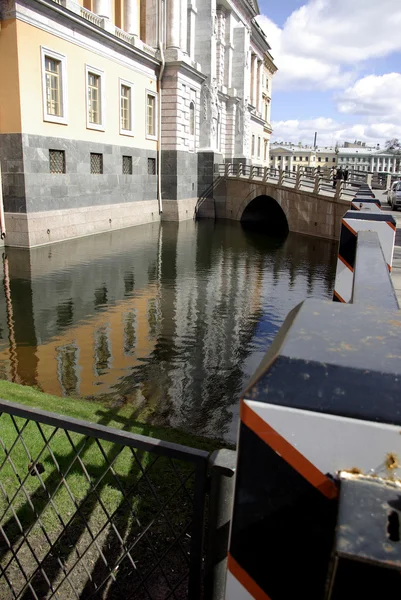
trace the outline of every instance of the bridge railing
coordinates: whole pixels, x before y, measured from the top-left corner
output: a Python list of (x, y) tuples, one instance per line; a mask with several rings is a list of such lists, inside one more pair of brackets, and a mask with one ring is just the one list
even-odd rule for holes
[(336, 295), (337, 302), (306, 300), (291, 311), (244, 393), (241, 402), (234, 504), (228, 560), (226, 599), (271, 598), (278, 600), (301, 597), (311, 600), (340, 600), (344, 598), (367, 598), (396, 596), (399, 592), (399, 574), (401, 567), (401, 507), (400, 503), (401, 451), (401, 412), (399, 406), (401, 383), (401, 313), (390, 277), (395, 231), (395, 220), (374, 203), (370, 188), (363, 187), (353, 203), (356, 207), (343, 216), (336, 281), (342, 283), (342, 298)]
[(218, 165), (216, 171), (219, 177), (230, 178), (237, 178), (261, 182), (272, 183), (282, 186), (292, 187), (296, 190), (300, 190), (309, 191), (339, 198), (343, 195), (351, 199), (355, 191), (363, 182), (362, 175), (352, 179), (346, 183), (342, 182), (338, 183), (334, 178), (335, 168), (325, 168), (299, 167), (296, 171), (292, 171), (264, 166), (250, 165), (239, 163), (227, 163)]

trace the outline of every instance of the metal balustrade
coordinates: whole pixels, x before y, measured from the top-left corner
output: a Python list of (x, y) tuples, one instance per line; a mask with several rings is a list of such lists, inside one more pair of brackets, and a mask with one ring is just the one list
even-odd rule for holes
[(0, 588), (11, 598), (32, 598), (39, 600), (54, 598), (104, 598), (167, 599), (200, 598), (202, 590), (203, 550), (208, 457), (206, 452), (34, 409), (0, 400)]

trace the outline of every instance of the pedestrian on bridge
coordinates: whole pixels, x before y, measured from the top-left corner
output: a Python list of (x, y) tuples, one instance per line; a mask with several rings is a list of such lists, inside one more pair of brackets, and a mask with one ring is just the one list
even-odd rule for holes
[(343, 170), (344, 187), (346, 187), (347, 179), (348, 181), (349, 173), (348, 167), (347, 165), (344, 171)]
[(339, 181), (343, 180), (344, 174), (342, 167), (339, 167), (336, 172), (335, 175), (333, 173), (333, 188), (336, 188), (337, 181)]

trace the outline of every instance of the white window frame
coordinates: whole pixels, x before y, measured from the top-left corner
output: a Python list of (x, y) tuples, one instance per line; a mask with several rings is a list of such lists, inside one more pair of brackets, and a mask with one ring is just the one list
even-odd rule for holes
[[(134, 84), (126, 80), (120, 78), (119, 81), (119, 128), (120, 134), (133, 137), (134, 135)], [(131, 128), (128, 130), (123, 129), (121, 125), (122, 118), (121, 109), (121, 86), (125, 86), (130, 88), (130, 110), (131, 124)]]
[[(46, 47), (41, 46), (41, 58), (42, 80), (42, 92), (43, 114), (43, 121), (66, 125), (68, 124), (68, 107), (67, 84), (67, 57)], [(47, 57), (60, 61), (61, 69), (61, 90), (62, 116), (59, 116), (48, 114), (47, 109), (46, 82), (46, 78), (45, 57)]]
[[(87, 129), (91, 129), (101, 131), (105, 131), (105, 116), (106, 112), (105, 97), (105, 76), (104, 71), (98, 69), (87, 64), (85, 66), (85, 82), (86, 104), (86, 125)], [(90, 122), (89, 117), (88, 86), (88, 77), (89, 73), (100, 76), (100, 123), (98, 124)]]
[[(145, 89), (145, 127), (146, 139), (154, 140), (158, 140), (158, 94), (151, 90)], [(148, 95), (153, 96), (155, 99), (155, 135), (148, 134), (148, 122), (147, 120), (148, 116), (147, 109), (147, 105)]]

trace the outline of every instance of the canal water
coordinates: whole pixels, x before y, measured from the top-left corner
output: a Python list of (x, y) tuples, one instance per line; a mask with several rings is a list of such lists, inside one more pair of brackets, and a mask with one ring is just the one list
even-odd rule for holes
[(31, 385), (58, 396), (85, 397), (117, 407), (129, 404), (153, 424), (180, 428), (190, 432), (235, 442), (240, 393), (266, 351), (289, 311), (306, 297), (331, 299), (334, 280), (336, 246), (327, 241), (291, 234), (285, 240), (266, 237), (263, 233), (242, 228), (240, 223), (206, 221), (145, 225), (30, 250), (8, 249), (3, 258), (3, 287), (0, 293), (0, 377), (14, 382)]

